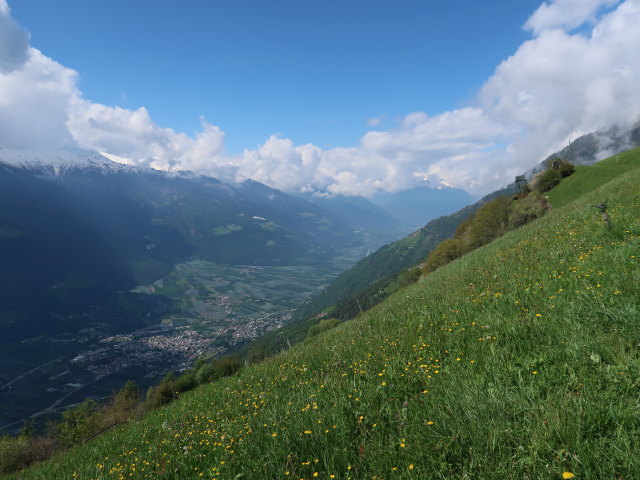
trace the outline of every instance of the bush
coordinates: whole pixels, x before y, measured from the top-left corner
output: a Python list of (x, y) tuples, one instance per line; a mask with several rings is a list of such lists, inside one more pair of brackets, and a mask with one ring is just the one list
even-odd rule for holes
[(215, 361), (214, 366), (219, 378), (231, 375), (239, 371), (242, 365), (240, 361), (237, 357), (229, 355), (230, 356), (225, 356)]
[(173, 391), (177, 394), (185, 392), (193, 389), (197, 384), (194, 372), (185, 372), (177, 378), (174, 381), (172, 385)]
[(404, 287), (416, 283), (419, 279), (422, 273), (420, 268), (410, 268), (401, 273), (399, 277), (399, 283), (401, 287)]
[[(508, 196), (499, 197), (483, 205), (471, 216), (458, 226), (454, 234), (453, 238), (442, 241), (430, 254), (423, 265), (422, 272), (428, 273), (505, 234), (509, 230), (519, 227), (543, 215), (549, 208), (548, 202), (538, 193), (533, 193), (527, 187), (515, 199)], [(557, 176), (559, 181), (559, 173), (555, 170), (548, 170), (552, 175)], [(538, 182), (543, 176), (538, 176)]]
[(57, 426), (58, 437), (64, 446), (68, 447), (80, 444), (100, 429), (99, 423), (100, 419), (98, 405), (93, 401), (88, 399), (79, 405), (64, 412), (62, 420)]
[(447, 239), (438, 244), (435, 249), (431, 252), (423, 266), (423, 272), (428, 273), (433, 271), (442, 266), (447, 264), (466, 253), (462, 240), (453, 238), (455, 239)]
[(569, 176), (575, 172), (575, 168), (572, 164), (567, 162), (563, 162), (558, 170), (560, 174), (561, 178), (565, 178)]
[(522, 226), (542, 216), (548, 209), (548, 204), (545, 199), (538, 194), (532, 194), (522, 198), (515, 202), (509, 214), (508, 221), (509, 230)]
[(140, 414), (140, 393), (135, 383), (130, 379), (120, 391), (113, 396), (109, 402), (102, 406), (100, 413), (100, 427), (105, 428), (117, 424), (126, 422)]
[(161, 382), (157, 386), (148, 388), (146, 399), (144, 403), (143, 408), (146, 412), (157, 408), (175, 399), (176, 397), (173, 382), (174, 384), (175, 375), (171, 372), (165, 376)]
[(466, 252), (488, 243), (502, 235), (508, 230), (508, 219), (513, 203), (511, 199), (507, 196), (502, 196), (488, 202), (478, 209), (471, 223), (465, 233), (467, 239)]
[(198, 384), (208, 383), (213, 381), (217, 378), (217, 374), (214, 363), (205, 363), (197, 370), (195, 378)]
[(0, 474), (4, 474), (14, 472), (27, 465), (25, 453), (28, 451), (29, 444), (29, 440), (21, 436), (19, 437), (3, 436), (0, 439)]
[(545, 171), (537, 177), (536, 181), (536, 185), (537, 189), (540, 193), (544, 193), (550, 190), (559, 184), (562, 178), (559, 170), (550, 169)]
[(559, 173), (561, 178), (564, 178), (569, 176), (575, 172), (575, 169), (573, 164), (563, 159), (559, 158), (555, 158), (547, 161), (547, 170), (555, 170)]
[(225, 356), (217, 360), (202, 364), (195, 374), (195, 381), (199, 384), (211, 382), (223, 377), (232, 375), (240, 369), (242, 365), (240, 361), (237, 357), (229, 355), (230, 356)]
[(311, 338), (321, 333), (333, 328), (338, 324), (338, 320), (334, 318), (324, 319), (319, 322), (319, 324), (313, 325), (309, 327), (307, 335), (307, 339)]

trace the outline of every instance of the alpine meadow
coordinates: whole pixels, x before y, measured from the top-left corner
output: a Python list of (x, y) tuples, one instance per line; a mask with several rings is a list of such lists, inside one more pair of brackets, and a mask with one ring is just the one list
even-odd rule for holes
[(0, 0), (0, 480), (640, 480), (640, 0), (262, 1)]
[[(381, 479), (437, 478), (445, 479), (530, 478), (633, 479), (640, 469), (639, 379), (640, 375), (640, 268), (640, 148), (581, 169), (548, 193), (554, 208), (546, 215), (436, 270), (352, 321), (345, 322), (265, 361), (244, 368), (237, 374), (179, 395), (177, 400), (128, 425), (118, 427), (77, 448), (9, 478), (46, 479), (210, 478)], [(611, 226), (607, 229), (595, 205), (607, 199)]]

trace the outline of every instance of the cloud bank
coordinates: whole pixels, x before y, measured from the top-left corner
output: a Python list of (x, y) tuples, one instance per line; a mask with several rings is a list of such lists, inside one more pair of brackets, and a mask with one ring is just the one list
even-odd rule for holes
[[(286, 191), (321, 191), (349, 195), (369, 195), (379, 190), (396, 191), (420, 185), (446, 183), (479, 195), (499, 187), (578, 135), (614, 125), (629, 126), (640, 119), (640, 4), (640, 0), (557, 0), (543, 3), (522, 26), (533, 35), (497, 67), (470, 105), (433, 116), (418, 112), (408, 114), (392, 129), (368, 131), (355, 147), (324, 149), (311, 144), (295, 145), (290, 139), (273, 135), (257, 148), (245, 150), (241, 156), (225, 153), (223, 131), (203, 118), (201, 131), (194, 137), (157, 125), (144, 107), (133, 110), (94, 103), (83, 97), (77, 86), (77, 73), (48, 58), (29, 44), (29, 34), (12, 18), (6, 0), (0, 0), (0, 145), (14, 148), (76, 146), (94, 149), (128, 159), (134, 164), (162, 169), (185, 169), (229, 180), (251, 178)], [(368, 119), (370, 128), (379, 127), (379, 119)]]

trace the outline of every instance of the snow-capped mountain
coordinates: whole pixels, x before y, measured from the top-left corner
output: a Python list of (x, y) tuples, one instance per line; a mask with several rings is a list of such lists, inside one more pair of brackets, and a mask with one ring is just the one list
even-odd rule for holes
[[(213, 178), (186, 172), (163, 172), (114, 162), (98, 152), (79, 150), (13, 150), (0, 147), (0, 264), (3, 270), (0, 280), (0, 313), (28, 308), (30, 316), (50, 320), (51, 314), (69, 314), (89, 304), (98, 304), (115, 291), (128, 289), (153, 280), (169, 272), (176, 263), (192, 257), (229, 264), (290, 265), (321, 262), (359, 240), (351, 228), (311, 204), (255, 182), (238, 188)], [(265, 201), (264, 192), (278, 201)]]
[(61, 176), (70, 170), (84, 169), (104, 172), (105, 174), (120, 171), (135, 171), (140, 170), (135, 167), (114, 161), (99, 152), (93, 150), (73, 149), (11, 149), (0, 146), (0, 162), (19, 168), (31, 170), (40, 170), (51, 175)]

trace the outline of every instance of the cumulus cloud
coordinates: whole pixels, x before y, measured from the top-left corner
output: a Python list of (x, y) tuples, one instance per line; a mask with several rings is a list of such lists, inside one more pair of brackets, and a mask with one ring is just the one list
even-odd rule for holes
[[(334, 194), (369, 195), (379, 190), (396, 191), (420, 185), (448, 184), (480, 194), (505, 184), (575, 136), (615, 125), (630, 125), (640, 118), (640, 21), (640, 0), (557, 0), (540, 5), (524, 26), (534, 35), (496, 68), (471, 105), (432, 116), (419, 112), (409, 113), (392, 129), (371, 129), (354, 147), (323, 149), (312, 144), (296, 145), (288, 138), (272, 134), (262, 145), (231, 156), (224, 149), (224, 131), (202, 119), (200, 132), (193, 137), (156, 124), (143, 106), (135, 110), (93, 103), (77, 89), (77, 74), (41, 54), (29, 44), (29, 34), (12, 19), (5, 0), (0, 0), (0, 145), (15, 147), (74, 145), (103, 151), (134, 163), (161, 169), (187, 169), (228, 180), (251, 178), (286, 191), (322, 191)], [(381, 117), (368, 120), (371, 128), (379, 127)], [(591, 25), (589, 31), (575, 29), (585, 24)]]
[(27, 60), (18, 65), (14, 64), (14, 70), (9, 73), (0, 74), (0, 144), (7, 147), (21, 148), (28, 147), (52, 147), (73, 144), (73, 139), (66, 125), (69, 108), (73, 99), (77, 95), (76, 86), (76, 73), (62, 66), (34, 49), (29, 49)]
[(594, 23), (600, 10), (618, 4), (621, 0), (555, 0), (550, 2), (546, 2), (541, 5), (528, 20), (525, 24), (525, 28), (531, 30), (537, 35), (546, 30), (560, 28), (568, 30), (572, 30), (582, 25), (586, 22)]
[(199, 171), (211, 168), (217, 158), (224, 152), (224, 133), (217, 127), (201, 119), (202, 130), (193, 138), (168, 128), (162, 128), (155, 124), (144, 107), (132, 111), (124, 108), (107, 106), (76, 98), (73, 103), (68, 122), (68, 127), (79, 146), (107, 152), (130, 160), (135, 164), (166, 170), (177, 169), (188, 169)]
[(517, 126), (519, 131), (514, 137), (509, 149), (511, 162), (523, 167), (530, 165), (533, 159), (562, 146), (572, 137), (614, 125), (629, 126), (640, 119), (640, 92), (637, 87), (640, 83), (640, 34), (634, 25), (640, 24), (640, 1), (629, 0), (599, 20), (589, 37), (573, 34), (557, 29), (547, 30), (521, 46), (514, 55), (499, 65), (494, 74), (484, 85), (479, 95), (479, 100), (485, 113), (496, 121)]

